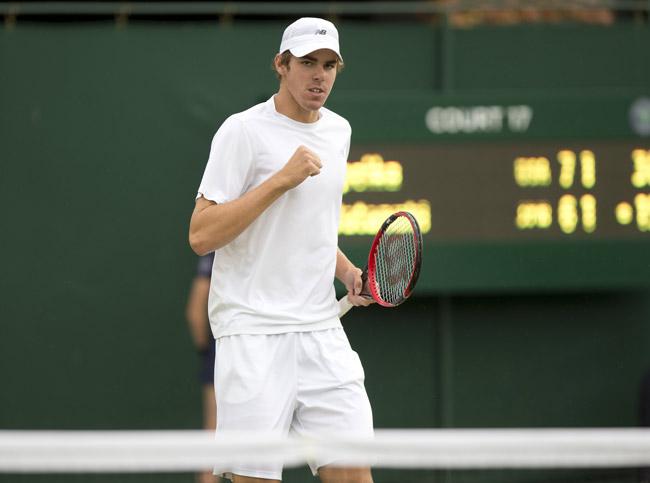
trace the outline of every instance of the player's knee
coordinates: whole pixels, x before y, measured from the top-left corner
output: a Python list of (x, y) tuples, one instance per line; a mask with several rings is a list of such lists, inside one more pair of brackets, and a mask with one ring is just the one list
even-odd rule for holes
[(319, 469), (318, 474), (322, 482), (323, 483), (373, 483), (370, 468), (350, 468), (330, 467), (326, 466)]

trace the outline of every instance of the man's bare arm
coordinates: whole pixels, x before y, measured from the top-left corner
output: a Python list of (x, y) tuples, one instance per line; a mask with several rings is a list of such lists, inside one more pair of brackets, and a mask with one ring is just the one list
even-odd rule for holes
[(322, 164), (317, 155), (304, 146), (300, 146), (282, 169), (258, 186), (237, 199), (229, 202), (219, 204), (201, 197), (197, 199), (190, 223), (189, 239), (192, 249), (200, 256), (223, 247), (237, 237), (277, 199), (287, 191), (297, 186), (304, 181), (307, 177), (319, 174)]
[(231, 202), (219, 204), (201, 197), (197, 199), (190, 223), (189, 241), (192, 248), (198, 255), (203, 255), (223, 247), (235, 238), (259, 216), (270, 205), (285, 192), (272, 178), (240, 198)]

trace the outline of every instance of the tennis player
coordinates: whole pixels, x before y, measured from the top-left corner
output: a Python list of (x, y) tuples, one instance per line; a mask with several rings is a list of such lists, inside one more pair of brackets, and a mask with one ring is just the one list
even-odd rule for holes
[[(247, 431), (291, 433), (304, 436), (348, 432), (370, 436), (373, 432), (371, 409), (364, 385), (364, 372), (357, 354), (352, 350), (340, 322), (333, 283), (335, 276), (344, 284), (353, 305), (367, 305), (372, 302), (359, 295), (362, 288), (361, 271), (338, 249), (337, 238), (342, 192), (352, 129), (345, 119), (324, 107), (343, 64), (337, 28), (330, 22), (319, 18), (301, 18), (287, 27), (272, 65), (279, 79), (279, 91), (267, 101), (227, 118), (215, 134), (190, 223), (190, 245), (199, 256), (215, 250), (209, 305), (210, 324), (216, 340), (217, 431)], [(236, 482), (281, 481), (282, 467), (251, 462), (233, 467), (217, 467), (214, 472)], [(324, 483), (371, 483), (370, 468), (339, 468), (331, 461), (312, 461), (309, 467)]]

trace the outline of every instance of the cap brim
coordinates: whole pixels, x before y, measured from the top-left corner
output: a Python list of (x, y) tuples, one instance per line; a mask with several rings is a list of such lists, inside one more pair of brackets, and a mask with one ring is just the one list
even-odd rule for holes
[(335, 42), (329, 42), (321, 40), (317, 42), (306, 43), (299, 46), (287, 49), (295, 56), (298, 57), (302, 57), (308, 54), (317, 50), (323, 49), (327, 49), (332, 51), (338, 56), (341, 61), (343, 61), (342, 57)]

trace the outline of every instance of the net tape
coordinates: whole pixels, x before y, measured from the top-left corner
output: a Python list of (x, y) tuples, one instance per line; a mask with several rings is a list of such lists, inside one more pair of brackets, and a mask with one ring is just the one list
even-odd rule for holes
[(335, 460), (342, 466), (372, 466), (376, 468), (429, 469), (602, 468), (650, 466), (650, 429), (620, 429), (574, 429), (406, 430), (377, 430), (373, 439), (345, 435), (316, 438), (301, 438), (262, 433), (218, 433), (198, 431), (0, 431), (0, 473), (159, 472), (200, 471), (218, 464), (235, 464), (245, 462), (284, 462), (286, 467), (298, 466), (317, 457)]

